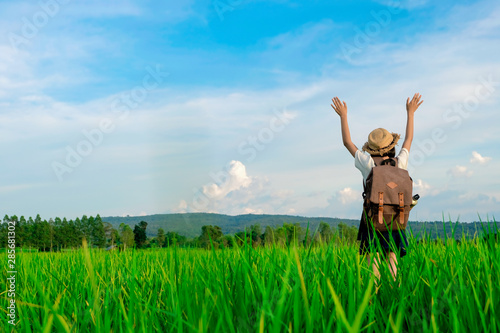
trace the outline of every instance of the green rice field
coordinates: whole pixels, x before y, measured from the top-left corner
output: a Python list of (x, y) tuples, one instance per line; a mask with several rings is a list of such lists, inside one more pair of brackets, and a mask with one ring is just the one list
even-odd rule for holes
[(249, 246), (233, 249), (208, 250), (175, 248), (143, 250), (129, 250), (124, 252), (87, 249), (69, 252), (49, 253), (17, 253), (16, 314), (15, 327), (7, 323), (7, 274), (5, 269), (0, 280), (2, 320), (1, 332), (449, 332), (500, 332), (500, 248), (494, 238), (470, 240), (423, 241), (419, 243), (411, 236), (408, 255), (399, 260), (398, 280), (393, 282), (386, 264), (381, 267), (381, 281), (376, 289), (371, 268), (359, 254), (357, 245), (326, 245), (314, 247), (256, 248)]

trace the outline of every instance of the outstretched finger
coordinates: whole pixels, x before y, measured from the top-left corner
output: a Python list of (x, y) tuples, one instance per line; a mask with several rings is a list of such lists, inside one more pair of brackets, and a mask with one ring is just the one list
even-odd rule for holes
[(337, 108), (339, 108), (341, 105), (340, 101), (338, 97), (336, 97), (334, 102)]

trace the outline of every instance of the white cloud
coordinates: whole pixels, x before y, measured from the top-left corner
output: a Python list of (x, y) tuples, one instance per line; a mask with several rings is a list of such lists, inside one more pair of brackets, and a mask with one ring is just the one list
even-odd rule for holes
[(196, 192), (191, 201), (181, 201), (181, 204), (172, 211), (177, 211), (182, 210), (188, 212), (209, 212), (235, 215), (240, 214), (284, 214), (289, 213), (297, 201), (293, 191), (285, 189), (274, 188), (267, 177), (259, 176), (251, 176), (247, 174), (246, 167), (242, 162), (233, 160), (228, 165), (226, 170), (216, 173), (210, 173), (215, 182), (202, 186), (200, 190)]
[(454, 178), (467, 178), (472, 176), (473, 172), (473, 171), (464, 166), (457, 165), (453, 168), (448, 170), (448, 174), (449, 174)]
[(243, 214), (262, 214), (265, 212), (261, 209), (253, 209), (248, 207), (243, 210)]
[(47, 185), (48, 184), (17, 184), (13, 185), (10, 185), (0, 186), (0, 193), (5, 193), (10, 194), (13, 192), (25, 190), (30, 190), (36, 187)]
[(485, 164), (489, 162), (492, 158), (490, 157), (484, 157), (477, 152), (478, 151), (473, 151), (472, 153), (472, 157), (470, 160), (471, 163)]
[[(306, 210), (307, 215), (314, 216), (334, 217), (341, 218), (348, 218), (357, 219), (361, 215), (363, 198), (362, 200), (362, 192), (356, 190), (350, 187), (346, 187), (341, 190), (336, 191), (333, 195), (326, 199), (326, 205), (322, 206), (316, 205), (316, 207)], [(316, 203), (320, 203), (322, 200), (315, 199)]]
[(414, 194), (418, 194), (422, 197), (427, 196), (434, 196), (440, 193), (440, 190), (432, 187), (431, 185), (425, 182), (421, 179), (417, 179), (419, 180), (413, 182), (413, 192)]
[(361, 192), (356, 191), (349, 187), (344, 188), (344, 189), (337, 192), (336, 195), (339, 201), (344, 205), (350, 204), (356, 202), (360, 202), (361, 200)]
[(207, 197), (212, 198), (216, 200), (221, 199), (233, 191), (243, 188), (248, 187), (252, 183), (252, 179), (247, 175), (246, 171), (246, 167), (239, 161), (234, 160), (230, 162), (230, 167), (226, 175), (224, 175), (225, 181), (221, 184), (212, 183), (212, 184), (203, 186), (203, 192)]
[(485, 221), (487, 217), (491, 220), (493, 216), (499, 217), (498, 202), (497, 196), (493, 194), (486, 194), (468, 190), (460, 189), (462, 190), (446, 190), (442, 191), (437, 195), (431, 198), (424, 197), (419, 200), (419, 204), (414, 207), (410, 216), (410, 220), (429, 221), (442, 221), (444, 216), (445, 222), (449, 220), (454, 221), (458, 220), (462, 222), (467, 221), (478, 221), (479, 217)]
[(186, 213), (187, 211), (188, 206), (186, 201), (185, 200), (181, 200), (177, 206), (173, 210), (174, 213)]

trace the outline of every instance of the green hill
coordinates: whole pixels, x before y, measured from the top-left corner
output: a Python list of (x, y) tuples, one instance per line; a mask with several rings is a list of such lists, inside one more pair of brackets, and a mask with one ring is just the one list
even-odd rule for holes
[(132, 227), (141, 221), (146, 221), (148, 224), (147, 232), (148, 236), (156, 236), (158, 229), (162, 228), (166, 231), (174, 231), (189, 238), (199, 236), (203, 225), (215, 225), (220, 226), (224, 234), (233, 234), (253, 225), (260, 224), (262, 228), (269, 226), (275, 227), (281, 226), (285, 223), (289, 223), (293, 224), (298, 223), (305, 229), (309, 222), (309, 230), (315, 230), (319, 226), (320, 222), (325, 222), (336, 228), (341, 222), (347, 225), (359, 227), (359, 220), (342, 219), (334, 218), (316, 218), (284, 215), (256, 215), (252, 214), (233, 216), (220, 214), (200, 213), (188, 213), (184, 214), (161, 214), (145, 216), (109, 217), (102, 217), (103, 221), (112, 224), (116, 229), (122, 222)]
[[(258, 215), (252, 214), (232, 216), (220, 214), (202, 213), (188, 213), (184, 214), (161, 214), (145, 216), (110, 217), (102, 217), (103, 221), (111, 223), (116, 229), (122, 223), (128, 224), (132, 228), (141, 221), (146, 221), (148, 224), (147, 233), (149, 237), (156, 236), (158, 229), (163, 228), (165, 232), (174, 231), (189, 238), (200, 236), (202, 225), (215, 225), (220, 226), (224, 234), (233, 234), (243, 230), (251, 225), (260, 224), (263, 230), (266, 226), (278, 227), (286, 223), (294, 224), (298, 223), (305, 229), (309, 223), (309, 228), (313, 233), (318, 227), (321, 221), (327, 223), (333, 228), (336, 228), (341, 222), (349, 226), (359, 227), (359, 220), (322, 217), (307, 217), (284, 215)], [(424, 230), (429, 234), (431, 238), (444, 237), (445, 233), (449, 238), (454, 234), (455, 238), (461, 238), (462, 234), (471, 236), (483, 234), (483, 227), (480, 222), (462, 223), (457, 223), (437, 221), (430, 222), (409, 222), (409, 229), (416, 236), (421, 235)], [(494, 234), (500, 226), (497, 221), (496, 229), (494, 224), (490, 222), (490, 228)]]

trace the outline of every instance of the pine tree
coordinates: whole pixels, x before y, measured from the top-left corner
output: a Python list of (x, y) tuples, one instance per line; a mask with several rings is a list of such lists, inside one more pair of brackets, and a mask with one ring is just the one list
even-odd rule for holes
[(6, 222), (2, 222), (6, 220), (0, 221), (0, 248), (5, 248), (7, 247), (8, 235), (8, 227)]
[(103, 222), (99, 214), (97, 214), (95, 219), (92, 218), (92, 240), (93, 244), (101, 248), (105, 247), (106, 243), (106, 238), (104, 226)]
[(83, 235), (83, 238), (85, 238), (87, 242), (87, 243), (91, 243), (92, 239), (91, 238), (91, 228), (89, 224), (89, 220), (87, 216), (85, 215), (83, 215), (80, 221), (80, 229)]
[(51, 217), (48, 222), (48, 232), (50, 243), (50, 250), (51, 252), (53, 251), (55, 232), (54, 221)]
[(85, 229), (83, 224), (81, 220), (77, 217), (75, 220), (74, 225), (75, 223), (75, 228), (77, 229), (78, 233), (78, 242), (77, 247), (82, 246), (83, 239), (85, 236)]
[(77, 224), (77, 223), (72, 220), (71, 219), (68, 223), (69, 237), (69, 246), (73, 248), (77, 248), (82, 245), (82, 234)]
[(27, 231), (28, 235), (27, 238), (27, 242), (26, 246), (31, 247), (29, 248), (33, 248), (37, 247), (35, 245), (36, 240), (35, 235), (35, 222), (31, 216), (28, 218), (27, 225)]
[(50, 236), (50, 226), (48, 221), (44, 220), (43, 222), (39, 223), (39, 229), (38, 229), (40, 237), (39, 240), (40, 241), (39, 245), (39, 249), (41, 249), (45, 251), (50, 248), (51, 241)]

